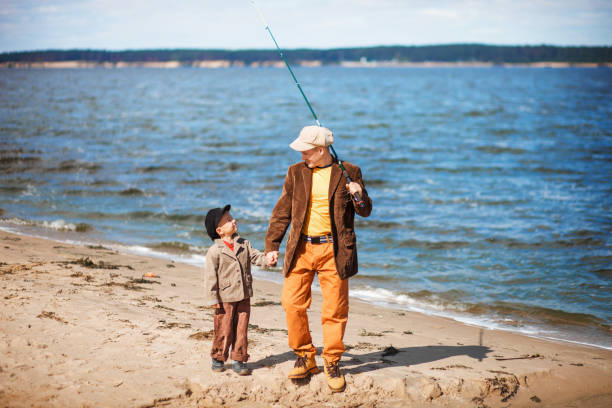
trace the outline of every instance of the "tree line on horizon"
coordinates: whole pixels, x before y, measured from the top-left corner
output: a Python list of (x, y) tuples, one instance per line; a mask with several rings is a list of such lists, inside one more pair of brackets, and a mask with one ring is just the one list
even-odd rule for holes
[[(612, 63), (612, 46), (553, 46), (547, 45), (525, 46), (506, 46), (475, 44), (449, 44), (447, 45), (413, 46), (387, 46), (327, 49), (297, 49), (285, 50), (285, 57), (290, 61), (306, 60), (311, 61), (317, 60), (326, 65), (338, 64), (344, 61), (359, 61), (364, 58), (369, 61), (426, 62), (477, 62), (510, 63), (561, 62), (576, 63)], [(10, 52), (0, 54), (0, 62), (26, 62), (86, 61), (100, 63), (135, 62), (158, 62), (177, 61), (184, 65), (199, 61), (222, 60), (246, 63), (282, 61), (276, 49), (260, 50), (182, 49), (152, 49), (115, 51), (99, 50), (75, 49), (73, 50), (53, 50)]]

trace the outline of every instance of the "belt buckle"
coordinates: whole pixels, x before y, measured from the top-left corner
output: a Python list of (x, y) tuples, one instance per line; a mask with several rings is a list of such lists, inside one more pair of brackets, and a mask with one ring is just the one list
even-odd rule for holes
[(311, 237), (311, 243), (314, 244), (320, 244), (321, 242), (321, 237), (319, 236), (315, 237)]

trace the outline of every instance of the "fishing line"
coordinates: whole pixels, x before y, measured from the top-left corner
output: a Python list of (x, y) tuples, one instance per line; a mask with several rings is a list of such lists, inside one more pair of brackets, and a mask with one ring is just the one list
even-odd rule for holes
[[(289, 71), (296, 85), (307, 105), (318, 127), (322, 125), (321, 124), (316, 114), (297, 79), (282, 50), (279, 46), (272, 32), (261, 11), (254, 0), (250, 0), (251, 4), (257, 11), (266, 31), (268, 32), (276, 47), (281, 57)], [(344, 176), (349, 183), (353, 182), (338, 156), (332, 144), (329, 146), (334, 157), (340, 166)], [(359, 193), (354, 193), (354, 199), (359, 207), (365, 207), (365, 203), (361, 198)]]

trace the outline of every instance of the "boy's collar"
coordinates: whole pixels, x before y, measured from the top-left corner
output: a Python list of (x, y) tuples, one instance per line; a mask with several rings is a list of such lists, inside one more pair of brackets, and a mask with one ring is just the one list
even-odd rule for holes
[(226, 242), (234, 244), (234, 245), (239, 244), (239, 240), (240, 236), (238, 234), (234, 234), (230, 240), (228, 241), (226, 241), (222, 238), (217, 238), (213, 241), (217, 244), (221, 246), (222, 246), (226, 245), (223, 243)]

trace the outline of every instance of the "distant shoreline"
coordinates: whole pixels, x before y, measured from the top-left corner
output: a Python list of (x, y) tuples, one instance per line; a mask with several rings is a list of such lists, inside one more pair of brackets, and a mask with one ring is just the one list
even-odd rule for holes
[[(441, 44), (422, 46), (384, 46), (328, 49), (285, 49), (283, 53), (291, 65), (306, 67), (337, 66), (351, 68), (386, 67), (412, 68), (451, 67), (542, 67), (551, 68), (612, 66), (612, 46), (556, 46), (544, 45), (522, 46), (506, 46), (479, 44)], [(111, 51), (107, 50), (79, 49), (53, 50), (43, 50), (0, 53), (0, 68), (113, 68), (136, 67), (165, 68), (191, 67), (206, 68), (249, 67), (285, 67), (277, 49), (250, 49), (234, 50), (212, 49), (148, 49)]]
[[(116, 69), (123, 68), (154, 68), (163, 69), (186, 68), (200, 68), (213, 69), (237, 67), (257, 68), (261, 67), (270, 68), (285, 68), (284, 61), (258, 61), (247, 64), (241, 61), (217, 60), (196, 61), (185, 63), (178, 61), (129, 61), (105, 62), (73, 60), (65, 61), (51, 61), (5, 62), (0, 63), (0, 68), (7, 69), (75, 69), (98, 68)], [(498, 63), (483, 61), (459, 61), (455, 62), (437, 61), (411, 62), (387, 61), (344, 61), (334, 64), (325, 64), (320, 60), (303, 60), (291, 65), (316, 68), (324, 66), (336, 66), (346, 68), (375, 68), (379, 67), (402, 68), (480, 68), (499, 67), (512, 68), (516, 67), (523, 68), (612, 68), (612, 62), (603, 63), (587, 62), (564, 62), (550, 61), (522, 63)]]

